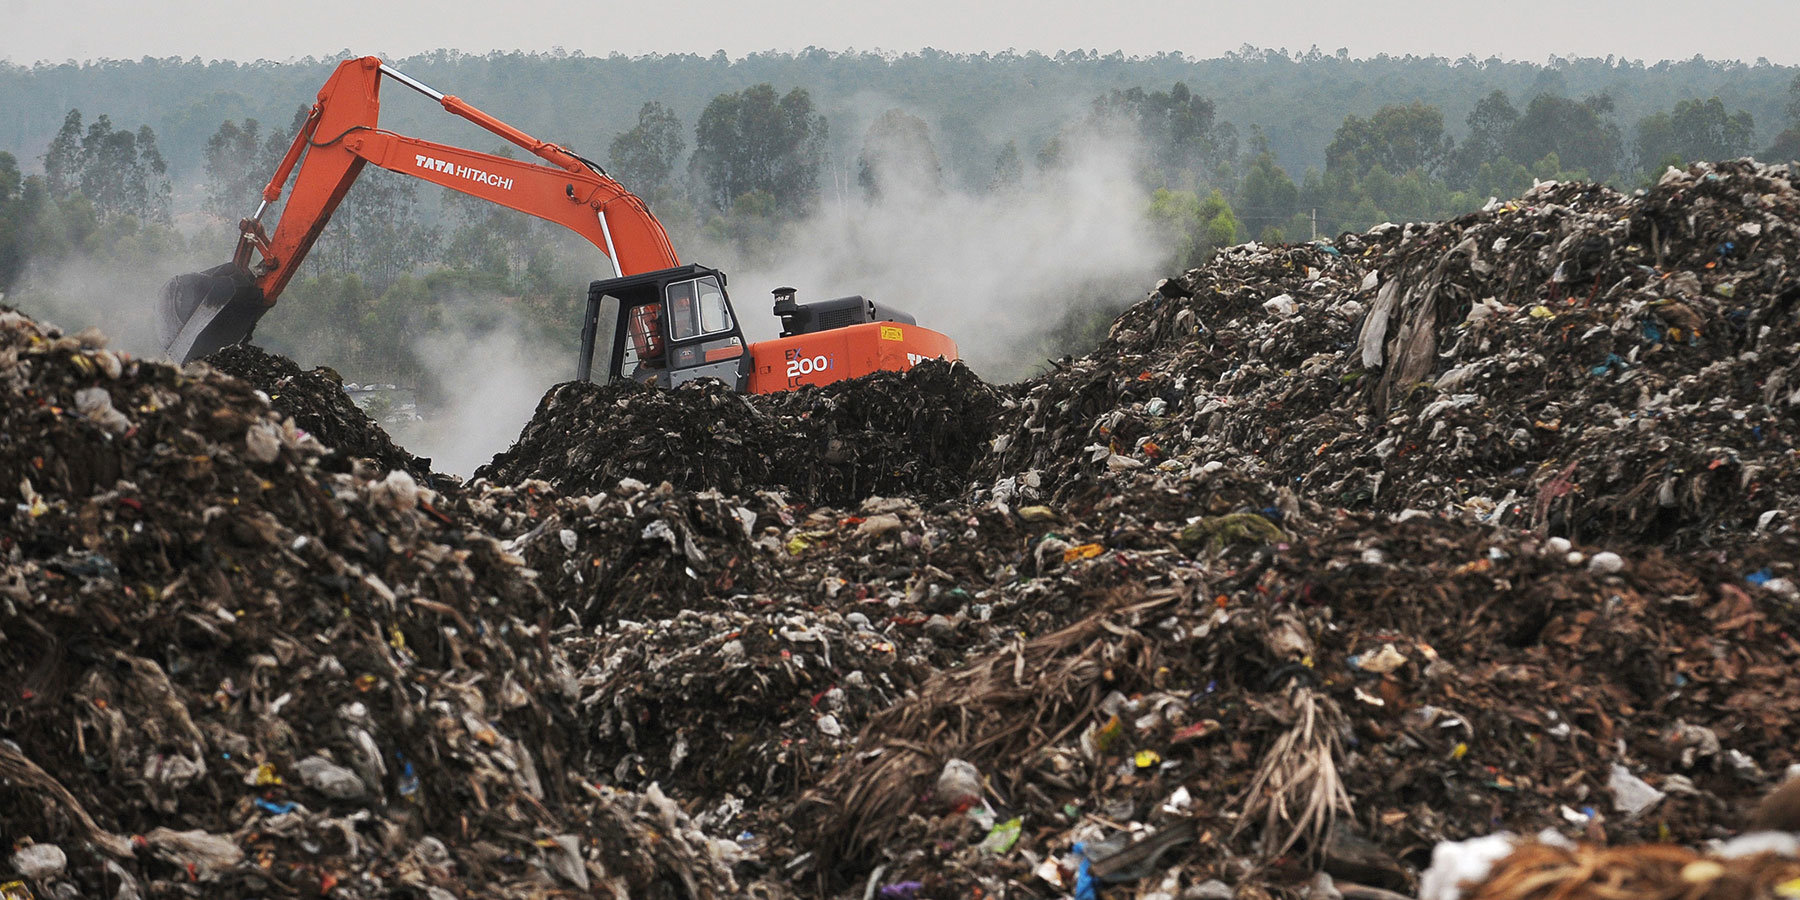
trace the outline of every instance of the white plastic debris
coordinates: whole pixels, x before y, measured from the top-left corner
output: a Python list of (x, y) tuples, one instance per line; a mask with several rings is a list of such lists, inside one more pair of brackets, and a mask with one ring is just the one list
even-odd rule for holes
[(86, 418), (113, 434), (121, 434), (131, 428), (131, 421), (113, 406), (110, 394), (104, 387), (89, 387), (75, 392), (76, 409)]
[(199, 830), (177, 831), (164, 827), (159, 827), (145, 835), (146, 841), (157, 853), (184, 868), (193, 866), (194, 877), (202, 881), (210, 880), (243, 860), (243, 852), (230, 837)]
[(946, 762), (936, 782), (935, 796), (942, 803), (952, 807), (980, 801), (982, 790), (982, 780), (980, 772), (972, 763), (953, 757)]
[(68, 860), (65, 852), (58, 845), (46, 843), (37, 843), (20, 848), (11, 857), (11, 866), (22, 877), (30, 880), (43, 879), (59, 875), (66, 869)]
[(322, 757), (314, 755), (301, 760), (295, 764), (295, 770), (305, 784), (329, 797), (337, 799), (356, 799), (364, 794), (365, 786), (359, 777), (350, 769), (337, 765)]
[(1408, 658), (1391, 643), (1386, 643), (1379, 650), (1359, 657), (1354, 665), (1361, 670), (1377, 674), (1387, 674), (1396, 670), (1408, 662)]
[(1599, 574), (1615, 574), (1623, 570), (1624, 562), (1619, 555), (1610, 551), (1603, 551), (1593, 555), (1587, 562), (1589, 571)]
[(1478, 884), (1490, 875), (1495, 863), (1513, 852), (1517, 839), (1514, 835), (1504, 832), (1458, 842), (1442, 841), (1433, 848), (1431, 865), (1421, 877), (1419, 900), (1462, 900), (1464, 887)]
[(245, 439), (247, 456), (253, 461), (266, 464), (272, 462), (279, 454), (281, 444), (279, 430), (273, 425), (267, 422), (259, 422), (250, 426), (246, 433)]
[(1265, 310), (1276, 315), (1287, 316), (1294, 315), (1298, 310), (1298, 303), (1288, 294), (1284, 293), (1265, 301), (1262, 305)]
[(863, 536), (878, 536), (901, 529), (904, 525), (898, 515), (891, 513), (870, 516), (857, 526), (857, 534)]
[(1748, 833), (1718, 844), (1712, 854), (1722, 859), (1733, 859), (1769, 853), (1790, 857), (1800, 856), (1800, 836), (1787, 832), (1762, 831)]
[(408, 511), (417, 508), (419, 496), (419, 488), (412, 476), (403, 470), (391, 470), (385, 479), (375, 485), (371, 492), (371, 501), (399, 511)]
[(546, 866), (558, 875), (584, 891), (589, 888), (590, 883), (585, 863), (582, 856), (579, 838), (572, 834), (560, 834), (549, 839), (550, 847), (545, 848)]
[(1613, 763), (1607, 786), (1614, 796), (1614, 809), (1629, 818), (1635, 818), (1659, 803), (1667, 795), (1634, 775), (1624, 765)]

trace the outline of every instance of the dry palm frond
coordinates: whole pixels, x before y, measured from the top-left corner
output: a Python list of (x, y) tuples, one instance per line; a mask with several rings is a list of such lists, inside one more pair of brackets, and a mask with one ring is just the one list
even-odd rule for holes
[(1334, 702), (1307, 686), (1291, 687), (1287, 700), (1293, 724), (1271, 745), (1244, 796), (1243, 815), (1233, 836), (1259, 817), (1263, 820), (1262, 849), (1267, 856), (1282, 856), (1304, 840), (1311, 852), (1320, 853), (1327, 845), (1340, 812), (1349, 813), (1349, 797), (1339, 774), (1338, 759), (1342, 751), (1340, 736), (1344, 715)]
[(1471, 900), (1738, 900), (1744, 898), (1784, 896), (1777, 887), (1792, 883), (1800, 874), (1800, 861), (1770, 853), (1732, 859), (1707, 858), (1683, 847), (1656, 844), (1610, 848), (1587, 845), (1572, 848), (1529, 843), (1497, 863), (1487, 880), (1464, 891)]
[(857, 751), (846, 756), (801, 804), (826, 810), (817, 830), (823, 864), (881, 846), (915, 806), (924, 783), (952, 756), (968, 760), (993, 775), (998, 764), (1017, 765), (1039, 749), (1061, 741), (1088, 720), (1107, 686), (1125, 679), (1127, 671), (1143, 673), (1145, 683), (1160, 661), (1154, 643), (1131, 626), (1152, 610), (1163, 610), (1188, 598), (1192, 591), (1174, 588), (1151, 596), (1121, 592), (1107, 598), (1099, 610), (1066, 628), (1028, 641), (1020, 640), (961, 669), (940, 673), (919, 687), (916, 695), (870, 720), (859, 736)]
[(94, 844), (115, 857), (128, 858), (134, 854), (128, 839), (101, 828), (81, 804), (59, 781), (19, 751), (0, 742), (0, 784), (8, 784), (17, 789), (38, 795), (42, 798), (61, 806), (64, 811)]

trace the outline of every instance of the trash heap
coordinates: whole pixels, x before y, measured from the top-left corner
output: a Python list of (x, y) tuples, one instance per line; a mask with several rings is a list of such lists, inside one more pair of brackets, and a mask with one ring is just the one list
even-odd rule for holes
[(1280, 483), (1330, 506), (1394, 513), (1412, 509), (1465, 515), (1582, 540), (1692, 548), (1792, 529), (1800, 509), (1800, 460), (1795, 446), (1800, 389), (1791, 350), (1800, 337), (1795, 301), (1800, 298), (1800, 196), (1793, 171), (1740, 161), (1672, 171), (1644, 197), (1627, 197), (1595, 185), (1545, 183), (1521, 199), (1444, 223), (1383, 227), (1327, 245), (1233, 248), (1209, 266), (1168, 282), (1120, 318), (1099, 351), (1029, 386), (981, 472), (991, 480), (1029, 475), (1049, 497), (1090, 502), (1142, 469), (1227, 465)]
[(535, 896), (575, 890), (655, 897), (682, 883), (689, 897), (731, 896), (734, 847), (702, 836), (664, 795), (606, 790), (577, 774), (589, 743), (574, 714), (578, 688), (563, 656), (543, 639), (551, 607), (524, 566), (492, 537), (450, 519), (406, 473), (331, 472), (327, 452), (238, 378), (138, 361), (108, 350), (95, 332), (67, 337), (0, 309), (0, 481), (17, 493), (0, 534), (0, 763), (0, 831), (12, 839), (10, 866), (44, 896)]
[(269, 397), (271, 407), (284, 416), (293, 418), (295, 425), (341, 456), (346, 467), (351, 459), (362, 458), (385, 470), (400, 469), (428, 484), (432, 476), (430, 460), (416, 457), (399, 447), (381, 426), (360, 409), (344, 391), (340, 377), (327, 367), (303, 370), (291, 360), (243, 343), (223, 348), (204, 360), (217, 370), (246, 381)]
[[(1120, 592), (1086, 619), (944, 670), (875, 718), (800, 807), (802, 862), (851, 881), (880, 866), (882, 877), (996, 891), (1011, 881), (1075, 891), (1084, 864), (1100, 881), (1175, 894), (1211, 882), (1299, 890), (1321, 868), (1339, 883), (1408, 891), (1435, 841), (1555, 827), (1596, 839), (1697, 841), (1722, 835), (1796, 756), (1794, 606), (1705, 555), (1571, 558), (1561, 541), (1426, 517), (1397, 524), (1353, 517), (1318, 535), (1231, 545), (1182, 584)], [(1793, 576), (1794, 542), (1739, 562)], [(944, 796), (951, 759), (974, 768), (977, 796)], [(1109, 550), (1097, 564), (1136, 554)]]
[[(868, 717), (943, 669), (1004, 644), (1016, 633), (1052, 630), (1083, 614), (1092, 598), (1121, 583), (1162, 576), (1100, 558), (1105, 550), (1085, 524), (1059, 522), (1046, 508), (1029, 511), (1030, 522), (996, 510), (944, 505), (929, 509), (905, 498), (868, 497), (858, 508), (803, 507), (769, 491), (742, 501), (627, 480), (609, 494), (562, 499), (543, 482), (498, 489), (478, 482), (457, 504), (482, 522), (515, 532), (537, 521), (507, 545), (539, 573), (539, 582), (590, 630), (562, 642), (577, 668), (595, 737), (612, 761), (611, 783), (642, 788), (653, 782), (684, 803), (733, 808), (731, 821), (762, 823), (775, 797), (797, 798), (809, 775), (832, 764)], [(761, 797), (764, 808), (744, 811), (743, 801)], [(1052, 527), (1068, 539), (1044, 538)]]
[(139, 363), (12, 316), (0, 321), (0, 485), (19, 491), (0, 539), (1, 678), (0, 775), (1, 864), (38, 896), (289, 895), (941, 898), (984, 896), (1151, 898), (1462, 897), (1454, 870), (1433, 865), (1445, 841), (1486, 842), (1468, 897), (1609, 897), (1607, 883), (1686, 896), (1779, 895), (1793, 883), (1800, 838), (1742, 858), (1699, 847), (1766, 823), (1755, 802), (1800, 764), (1800, 549), (1796, 513), (1796, 175), (1742, 161), (1676, 171), (1640, 197), (1563, 183), (1446, 223), (1382, 227), (1326, 244), (1238, 247), (1150, 292), (1091, 354), (999, 391), (947, 363), (781, 395), (745, 397), (716, 386), (558, 385), (514, 445), (464, 487), (439, 495), (402, 473), (332, 455), (242, 380)]
[(969, 470), (985, 450), (998, 402), (997, 394), (964, 365), (930, 361), (904, 373), (881, 372), (862, 379), (771, 395), (742, 395), (711, 379), (665, 390), (628, 382), (606, 386), (570, 381), (548, 392), (516, 443), (474, 474), (500, 485), (538, 478), (567, 493), (586, 494), (608, 490), (623, 478), (744, 496), (772, 488), (815, 503), (853, 503), (868, 495), (904, 493), (935, 498), (954, 496), (966, 488)]

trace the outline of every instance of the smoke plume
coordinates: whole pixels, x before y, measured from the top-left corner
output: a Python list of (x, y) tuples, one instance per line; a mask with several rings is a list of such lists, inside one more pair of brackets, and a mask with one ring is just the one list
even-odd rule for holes
[(748, 340), (775, 337), (779, 322), (759, 308), (774, 287), (798, 287), (801, 302), (858, 294), (912, 313), (920, 324), (951, 336), (970, 365), (989, 380), (1012, 380), (1029, 373), (1047, 331), (1073, 309), (1102, 298), (1112, 301), (1139, 296), (1166, 254), (1152, 236), (1145, 217), (1146, 193), (1133, 177), (1135, 147), (1124, 141), (1095, 137), (1070, 141), (1059, 165), (1025, 172), (1022, 182), (983, 193), (887, 178), (872, 198), (853, 186), (846, 197), (827, 201), (818, 213), (789, 227), (772, 259), (748, 259), (728, 245), (684, 251), (685, 257), (726, 269)]

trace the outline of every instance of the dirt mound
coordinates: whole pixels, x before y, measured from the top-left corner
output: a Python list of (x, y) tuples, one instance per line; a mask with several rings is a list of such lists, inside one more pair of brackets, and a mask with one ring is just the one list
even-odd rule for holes
[(986, 448), (999, 398), (965, 366), (933, 361), (903, 373), (880, 373), (854, 381), (766, 396), (739, 395), (715, 381), (693, 383), (667, 391), (630, 383), (603, 386), (571, 381), (548, 393), (516, 443), (475, 474), (501, 485), (537, 478), (566, 493), (605, 492), (624, 478), (743, 496), (762, 490), (780, 490), (809, 503), (853, 504), (872, 494), (945, 498), (964, 490), (970, 469)]
[(366, 415), (344, 392), (340, 379), (330, 369), (303, 370), (290, 360), (249, 345), (238, 344), (224, 348), (204, 360), (214, 368), (245, 381), (269, 396), (272, 408), (294, 420), (297, 426), (347, 458), (368, 458), (384, 471), (402, 470), (427, 483), (432, 478), (431, 460), (416, 457), (399, 447), (380, 425)]
[(0, 832), (35, 839), (33, 878), (85, 896), (157, 896), (278, 894), (523, 896), (598, 883), (645, 897), (684, 883), (691, 897), (732, 893), (731, 850), (702, 837), (661, 794), (606, 791), (572, 773), (589, 744), (575, 721), (576, 688), (561, 654), (542, 639), (551, 608), (521, 563), (487, 535), (450, 518), (401, 471), (372, 482), (321, 467), (327, 452), (312, 436), (291, 428), (243, 381), (202, 371), (197, 375), (111, 353), (94, 334), (62, 338), (9, 311), (0, 311), (0, 482), (17, 492), (0, 533), (0, 677), (16, 688), (0, 696)]

